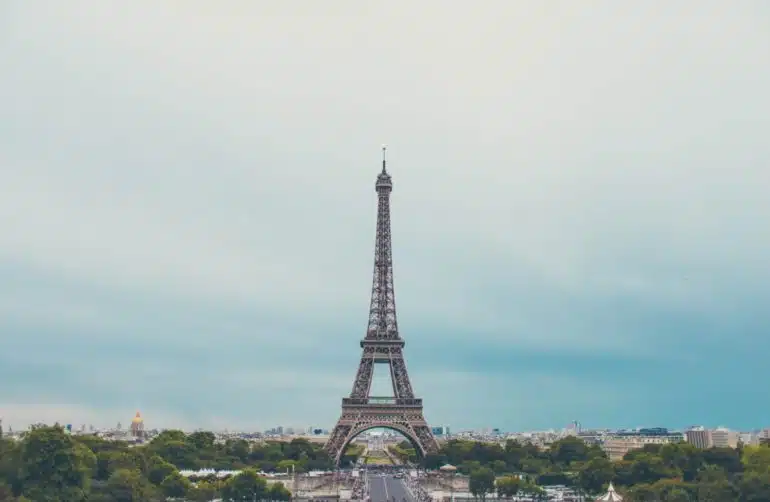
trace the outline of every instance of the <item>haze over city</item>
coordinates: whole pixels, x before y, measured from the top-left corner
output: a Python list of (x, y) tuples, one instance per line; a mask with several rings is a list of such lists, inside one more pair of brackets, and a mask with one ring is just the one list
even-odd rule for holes
[(560, 428), (577, 419), (589, 427), (725, 425), (741, 430), (766, 426), (770, 405), (758, 386), (767, 375), (768, 235), (770, 89), (770, 7), (761, 2), (679, 2), (665, 12), (643, 2), (577, 4), (491, 1), (443, 8), (444, 2), (225, 2), (136, 0), (119, 4), (10, 1), (0, 4), (0, 147), (0, 342), (0, 416), (10, 425), (57, 421), (111, 426), (141, 410), (152, 427), (261, 429), (281, 425), (333, 427), (353, 382), (366, 327), (371, 283), (380, 143), (386, 143), (393, 182), (392, 215), (396, 300), (410, 378), (430, 424), (513, 430)]

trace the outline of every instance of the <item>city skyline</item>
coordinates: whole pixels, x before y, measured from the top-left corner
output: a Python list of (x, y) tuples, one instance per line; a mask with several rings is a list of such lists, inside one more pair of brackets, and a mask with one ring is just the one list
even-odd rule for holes
[(770, 71), (756, 63), (770, 57), (769, 8), (761, 3), (687, 2), (665, 13), (643, 3), (629, 3), (622, 12), (606, 1), (587, 9), (503, 2), (446, 10), (398, 1), (369, 8), (353, 2), (308, 3), (302, 15), (278, 5), (261, 8), (250, 2), (164, 4), (135, 0), (119, 10), (93, 2), (5, 2), (0, 54), (4, 72), (0, 151), (0, 214), (7, 215), (0, 236), (0, 415), (8, 424), (74, 419), (99, 424), (142, 411), (151, 427), (262, 429), (299, 421), (331, 427), (339, 413), (339, 399), (350, 392), (367, 320), (376, 214), (373, 184), (379, 168), (379, 143), (389, 144), (396, 302), (412, 385), (425, 402), (426, 421), (459, 429), (489, 426), (513, 430), (562, 428), (574, 420), (611, 427), (725, 425), (739, 430), (761, 428), (770, 408), (755, 383), (766, 376), (768, 271), (762, 260), (770, 249), (765, 223), (770, 155), (764, 132), (770, 125)]

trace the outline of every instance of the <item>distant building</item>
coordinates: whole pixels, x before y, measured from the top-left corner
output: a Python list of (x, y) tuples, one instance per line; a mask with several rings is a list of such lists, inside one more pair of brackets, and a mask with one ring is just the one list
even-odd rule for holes
[(604, 440), (602, 447), (611, 461), (622, 460), (625, 455), (631, 451), (640, 449), (649, 444), (667, 444), (672, 442), (670, 438), (657, 436), (648, 437), (642, 436), (630, 436), (626, 437), (612, 437)]
[(685, 431), (686, 441), (692, 444), (698, 448), (704, 449), (712, 447), (713, 443), (711, 431), (702, 427), (694, 427)]
[(740, 443), (746, 446), (756, 446), (760, 444), (760, 439), (758, 434), (751, 432), (744, 433), (739, 433), (739, 439)]
[(448, 426), (439, 426), (437, 427), (432, 427), (432, 432), (434, 436), (447, 436), (451, 433)]
[(711, 431), (711, 441), (712, 447), (727, 448), (737, 448), (740, 438), (739, 433), (725, 428), (718, 428)]
[(751, 434), (744, 434), (721, 427), (714, 429), (708, 429), (701, 426), (689, 428), (685, 433), (687, 442), (692, 444), (698, 448), (705, 449), (716, 447), (723, 448), (737, 448), (739, 443), (750, 444), (757, 444), (756, 439), (753, 439)]
[(145, 435), (144, 426), (144, 422), (139, 411), (137, 411), (135, 417), (132, 419), (130, 427), (130, 433), (131, 437), (137, 440), (144, 439)]
[(660, 437), (669, 439), (669, 442), (684, 441), (684, 435), (680, 432), (671, 431), (666, 428), (657, 427), (655, 428), (643, 428), (631, 430), (620, 430), (614, 433), (615, 436), (624, 437)]
[(645, 428), (636, 430), (620, 430), (606, 436), (601, 446), (611, 460), (621, 460), (628, 452), (644, 448), (645, 445), (652, 444), (664, 444), (677, 443), (683, 441), (684, 437), (681, 433), (670, 431), (664, 428)]

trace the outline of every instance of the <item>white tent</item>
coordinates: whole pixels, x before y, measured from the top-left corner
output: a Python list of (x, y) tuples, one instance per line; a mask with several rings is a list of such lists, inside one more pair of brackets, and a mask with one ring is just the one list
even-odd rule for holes
[(623, 497), (618, 494), (615, 490), (613, 484), (610, 482), (607, 493), (603, 495), (596, 499), (596, 502), (618, 502), (623, 501)]

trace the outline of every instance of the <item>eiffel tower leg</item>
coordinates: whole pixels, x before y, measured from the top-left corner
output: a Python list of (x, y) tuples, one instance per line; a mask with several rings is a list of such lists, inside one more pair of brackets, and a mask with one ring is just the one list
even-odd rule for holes
[(345, 448), (347, 447), (348, 439), (351, 429), (350, 425), (343, 424), (340, 420), (335, 426), (324, 448), (329, 455), (334, 460), (335, 465), (339, 465), (340, 460)]
[(393, 387), (394, 395), (400, 398), (413, 398), (414, 396), (411, 384), (408, 375), (401, 347), (395, 347), (391, 349), (389, 364), (390, 364), (391, 378)]
[(375, 347), (365, 347), (361, 358), (352, 390), (351, 397), (362, 398), (368, 397), (371, 387), (374, 368), (374, 361)]

